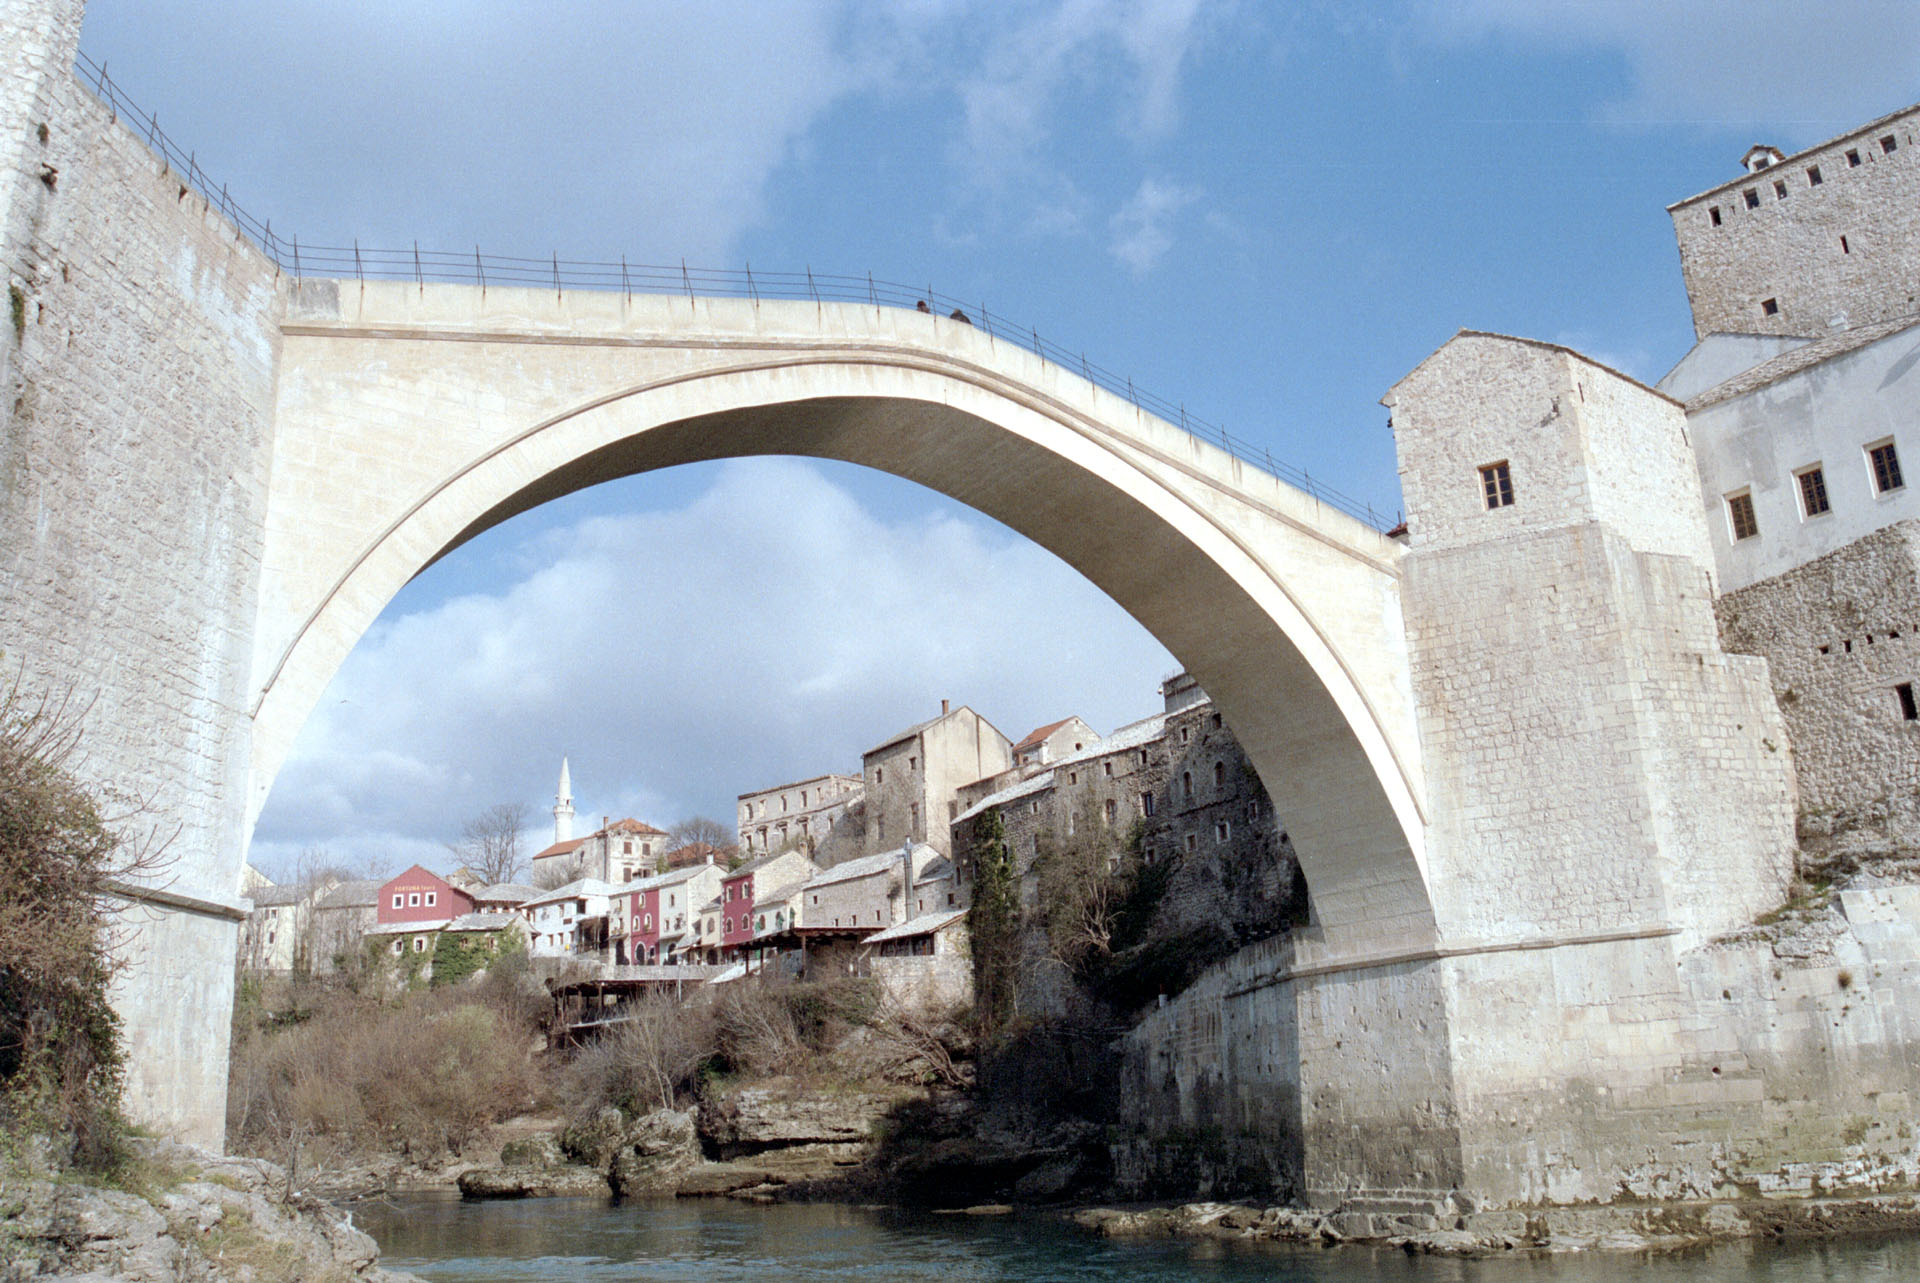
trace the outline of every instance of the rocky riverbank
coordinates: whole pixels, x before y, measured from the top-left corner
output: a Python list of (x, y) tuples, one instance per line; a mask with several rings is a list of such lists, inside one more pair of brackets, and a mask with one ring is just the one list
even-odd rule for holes
[(773, 1199), (792, 1183), (830, 1179), (868, 1160), (889, 1116), (902, 1104), (902, 1093), (879, 1091), (808, 1091), (787, 1080), (774, 1079), (715, 1096), (691, 1110), (659, 1110), (633, 1119), (608, 1106), (589, 1119), (503, 1145), (498, 1163), (471, 1168), (458, 1175), (457, 1186), (467, 1198), (506, 1198), (598, 1194), (629, 1198), (659, 1196)]
[(1818, 1238), (1883, 1231), (1920, 1232), (1920, 1195), (1904, 1194), (1861, 1198), (1714, 1201), (1466, 1212), (1440, 1201), (1408, 1200), (1405, 1205), (1317, 1212), (1297, 1208), (1211, 1203), (1150, 1207), (1094, 1207), (1071, 1213), (1070, 1220), (1087, 1231), (1111, 1238), (1182, 1238), (1285, 1242), (1314, 1246), (1363, 1243), (1401, 1247), (1407, 1253), (1479, 1257), (1516, 1253), (1555, 1253), (1600, 1250), (1631, 1252), (1675, 1250), (1717, 1241), (1753, 1238)]
[(308, 1283), (418, 1283), (414, 1276), (380, 1269), (376, 1241), (353, 1226), (350, 1216), (293, 1185), (283, 1169), (259, 1159), (224, 1157), (168, 1141), (137, 1140), (135, 1158), (116, 1188), (93, 1184), (23, 1162), (0, 1168), (0, 1281), (7, 1283), (50, 1275), (106, 1283), (249, 1283), (257, 1279), (300, 1279)]

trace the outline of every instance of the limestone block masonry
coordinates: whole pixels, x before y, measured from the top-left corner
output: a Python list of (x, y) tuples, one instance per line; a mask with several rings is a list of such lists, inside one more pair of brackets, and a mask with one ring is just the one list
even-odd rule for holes
[(1813, 336), (1920, 312), (1920, 149), (1920, 108), (1908, 108), (1670, 206), (1697, 338), (1717, 332)]
[(275, 272), (70, 75), (81, 5), (12, 3), (0, 10), (0, 196), (10, 323), (0, 327), (7, 390), (0, 402), (0, 648), (9, 680), (17, 673), (30, 692), (71, 693), (86, 707), (84, 775), (146, 799), (141, 824), (171, 835), (168, 888), (129, 907), (130, 942), (116, 1003), (129, 1020), (131, 1095), (146, 1118), (199, 1144), (220, 1145), (249, 749), (247, 693), (270, 454), (280, 295)]
[(1820, 836), (1852, 831), (1910, 845), (1920, 838), (1920, 723), (1901, 702), (1902, 685), (1913, 698), (1920, 685), (1920, 519), (1891, 525), (1795, 568), (1722, 596), (1715, 605), (1727, 649), (1768, 657), (1773, 689), (1795, 744), (1803, 825)]

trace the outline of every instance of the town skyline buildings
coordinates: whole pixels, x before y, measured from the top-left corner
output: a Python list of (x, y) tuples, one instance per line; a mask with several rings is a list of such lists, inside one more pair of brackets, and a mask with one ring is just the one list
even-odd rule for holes
[[(1746, 5), (1731, 19), (1706, 5), (1597, 4), (1562, 13), (1503, 3), (1316, 6), (1304, 13), (1190, 2), (1034, 6), (1014, 22), (976, 4), (941, 5), (921, 18), (833, 2), (664, 12), (616, 26), (590, 5), (570, 23), (458, 5), (428, 11), (255, 12), (225, 3), (93, 1), (82, 46), (251, 211), (313, 243), (483, 245), (487, 252), (875, 272), (981, 301), (1383, 509), (1399, 502), (1379, 394), (1460, 326), (1559, 340), (1649, 382), (1681, 356), (1691, 336), (1665, 207), (1731, 177), (1748, 145), (1801, 146), (1920, 98), (1920, 54), (1859, 32), (1900, 29), (1900, 5)], [(641, 477), (540, 509), (459, 551), (404, 591), (343, 670), (262, 817), (254, 859), (267, 866), (319, 844), (349, 863), (431, 857), (466, 816), (510, 798), (546, 811), (554, 756), (603, 744), (579, 813), (724, 819), (739, 789), (850, 765), (878, 736), (926, 717), (928, 697), (963, 698), (1009, 732), (1075, 713), (1105, 732), (1134, 717), (1175, 663), (1071, 570), (992, 523), (908, 485), (840, 466), (757, 460)]]

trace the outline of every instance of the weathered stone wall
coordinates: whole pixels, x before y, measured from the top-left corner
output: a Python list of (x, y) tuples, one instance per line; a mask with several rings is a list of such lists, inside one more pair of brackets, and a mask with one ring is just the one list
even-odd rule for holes
[(80, 5), (10, 5), (0, 19), (10, 80), (5, 93), (5, 260), (13, 324), (0, 328), (8, 385), (0, 416), (0, 650), (31, 691), (71, 692), (87, 705), (84, 776), (141, 795), (176, 857), (167, 905), (139, 907), (116, 1002), (128, 1022), (131, 1098), (146, 1121), (216, 1147), (222, 1138), (227, 1039), (249, 751), (247, 693), (270, 447), (279, 293), (275, 271), (70, 75)]
[[(1755, 930), (1676, 955), (1669, 938), (1491, 951), (1325, 975), (1298, 965), (1286, 938), (1249, 947), (1146, 1017), (1121, 1043), (1123, 1097), (1113, 1144), (1116, 1176), (1139, 1196), (1165, 1192), (1299, 1194), (1320, 1205), (1395, 1211), (1454, 1194), (1459, 1209), (1648, 1199), (1892, 1192), (1920, 1186), (1920, 1134), (1911, 1117), (1920, 1078), (1911, 1050), (1920, 1039), (1920, 887), (1845, 890), (1833, 909), (1787, 931)], [(1420, 1189), (1381, 1189), (1381, 1176), (1425, 1172)], [(1344, 1060), (1348, 1071), (1326, 1078), (1325, 1066)]]
[[(1415, 550), (1404, 562), (1403, 599), (1429, 794), (1429, 872), (1443, 939), (1457, 944), (1678, 929), (1690, 944), (1746, 920), (1782, 899), (1791, 870), (1793, 785), (1786, 736), (1758, 665), (1719, 652), (1710, 603), (1710, 555), (1698, 506), (1675, 498), (1694, 484), (1679, 409), (1665, 398), (1554, 346), (1468, 333), (1451, 341), (1390, 394)], [(1479, 486), (1478, 466), (1509, 459), (1515, 502), (1489, 511)], [(1637, 453), (1644, 492), (1636, 503), (1621, 476)]]
[(1854, 829), (1909, 843), (1920, 840), (1920, 721), (1906, 720), (1895, 686), (1920, 681), (1920, 519), (1896, 523), (1798, 567), (1718, 598), (1715, 606), (1725, 647), (1767, 659), (1774, 693), (1793, 741), (1804, 827), (1817, 835)]
[[(1910, 108), (1787, 158), (1783, 163), (1742, 176), (1670, 207), (1697, 336), (1716, 332), (1818, 335), (1843, 326), (1868, 324), (1920, 311), (1920, 127), (1920, 110)], [(1893, 137), (1896, 150), (1884, 151), (1880, 139)], [(1768, 313), (1762, 303), (1774, 299), (1778, 311)], [(1809, 171), (1817, 166), (1821, 181), (1814, 185)], [(1749, 190), (1758, 202), (1748, 207)]]

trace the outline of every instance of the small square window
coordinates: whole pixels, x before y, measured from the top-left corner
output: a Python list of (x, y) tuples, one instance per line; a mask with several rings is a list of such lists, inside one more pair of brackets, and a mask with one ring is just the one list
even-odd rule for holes
[(1806, 172), (1809, 186), (1815, 186), (1819, 185), (1824, 181), (1819, 166), (1815, 165), (1808, 168)]
[(1803, 516), (1811, 518), (1830, 512), (1830, 504), (1824, 480), (1823, 468), (1815, 465), (1796, 474), (1800, 493)]
[(1104, 777), (1111, 778), (1113, 774), (1113, 764), (1110, 760), (1102, 763)]
[(1839, 239), (1843, 254), (1850, 254), (1850, 246), (1848, 236), (1842, 235)]
[(1883, 154), (1891, 154), (1897, 150), (1897, 140), (1895, 135), (1890, 134), (1880, 138), (1879, 143)]
[(1901, 683), (1894, 686), (1904, 721), (1920, 721), (1920, 704), (1916, 703), (1914, 688), (1912, 683)]
[(1756, 537), (1759, 532), (1755, 512), (1750, 492), (1743, 491), (1728, 497), (1726, 501), (1732, 534), (1735, 541)]
[(1184, 847), (1187, 853), (1193, 853), (1196, 849), (1196, 836), (1190, 833), (1184, 836)]
[(1760, 197), (1757, 189), (1746, 189), (1743, 195), (1745, 204), (1748, 209), (1752, 209), (1757, 208), (1760, 204)]
[(420, 897), (419, 893), (409, 893), (408, 902), (409, 907), (417, 907), (420, 903)]
[(1775, 180), (1773, 185), (1777, 200), (1783, 200), (1787, 198), (1788, 194), (1788, 188), (1785, 180)]
[(1710, 225), (1716, 227), (1721, 226), (1723, 221), (1721, 210), (1717, 205), (1709, 208)]
[(1904, 484), (1894, 442), (1890, 439), (1867, 447), (1876, 493), (1884, 494), (1902, 488)]
[(1849, 149), (1845, 154), (1849, 167), (1857, 167), (1862, 163), (1860, 154), (1857, 149)]
[(1776, 298), (1769, 298), (1762, 300), (1760, 307), (1764, 316), (1776, 316), (1779, 312), (1779, 306)]
[(403, 907), (403, 895), (396, 893), (393, 897), (393, 902), (392, 907), (398, 909)]
[(1493, 510), (1512, 505), (1515, 500), (1508, 461), (1501, 461), (1479, 467), (1486, 509)]

